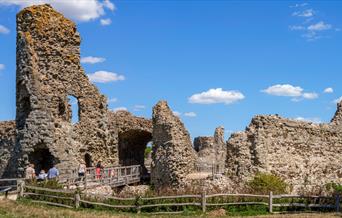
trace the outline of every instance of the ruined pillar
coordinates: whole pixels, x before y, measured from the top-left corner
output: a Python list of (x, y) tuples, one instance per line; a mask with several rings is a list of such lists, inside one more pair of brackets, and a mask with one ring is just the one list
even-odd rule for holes
[(169, 107), (166, 101), (160, 101), (153, 109), (153, 116), (152, 120), (153, 124), (153, 146), (152, 157), (151, 180), (152, 184), (157, 188), (167, 187), (176, 188), (184, 186), (186, 183), (186, 176), (194, 170), (194, 166), (196, 159), (196, 155), (191, 143), (190, 136), (184, 125), (177, 116), (175, 116)]
[[(107, 126), (107, 108), (106, 99), (89, 80), (80, 64), (80, 47), (81, 39), (74, 23), (48, 5), (40, 5), (26, 8), (17, 14), (17, 61), (16, 84), (16, 104), (17, 108), (16, 115), (17, 137), (15, 150), (18, 157), (17, 166), (21, 175), (25, 166), (29, 161), (41, 166), (39, 167), (46, 170), (54, 162), (62, 172), (77, 167), (80, 160), (84, 159), (85, 154), (89, 154), (94, 161), (101, 159), (104, 164), (115, 162), (117, 158), (111, 143), (111, 139)], [(69, 96), (75, 97), (78, 101), (73, 103), (79, 105), (79, 121), (73, 125), (71, 118), (71, 105), (68, 101)]]

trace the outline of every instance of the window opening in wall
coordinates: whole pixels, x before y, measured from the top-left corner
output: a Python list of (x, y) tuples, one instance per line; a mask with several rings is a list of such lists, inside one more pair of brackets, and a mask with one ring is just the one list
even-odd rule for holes
[(79, 102), (77, 98), (73, 96), (70, 95), (68, 96), (69, 104), (71, 107), (71, 120), (72, 124), (75, 124), (79, 122)]

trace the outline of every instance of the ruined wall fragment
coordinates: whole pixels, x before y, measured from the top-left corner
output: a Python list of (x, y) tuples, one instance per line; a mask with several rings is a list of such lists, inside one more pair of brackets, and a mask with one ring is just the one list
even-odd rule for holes
[(334, 125), (336, 125), (340, 127), (341, 129), (342, 125), (342, 101), (338, 103), (337, 106), (337, 110), (331, 122)]
[(2, 121), (4, 122), (0, 122), (0, 178), (10, 177), (9, 172), (13, 160), (16, 134), (16, 130), (15, 121)]
[(160, 101), (153, 109), (153, 146), (152, 159), (153, 159), (151, 171), (151, 182), (156, 188), (169, 187), (175, 188), (184, 186), (186, 182), (186, 176), (194, 170), (194, 165), (196, 161), (196, 155), (191, 143), (189, 134), (184, 125), (177, 116), (175, 116), (169, 107), (166, 101)]
[(209, 136), (205, 136), (197, 137), (194, 140), (194, 147), (195, 149), (198, 153), (199, 161), (201, 165), (218, 165), (222, 167), (222, 168), (225, 166), (227, 149), (226, 151), (226, 143), (224, 140), (224, 128), (222, 127), (217, 127), (215, 130), (214, 136), (213, 137)]
[[(340, 128), (337, 128), (334, 122), (338, 120), (334, 119), (332, 124), (317, 124), (286, 119), (273, 115), (271, 116), (257, 116), (253, 118), (251, 123), (244, 132), (233, 134), (227, 143), (228, 147), (227, 162), (227, 174), (237, 183), (242, 183), (248, 181), (257, 172), (268, 172), (280, 176), (287, 182), (293, 186), (293, 192), (312, 191), (318, 191), (329, 182), (342, 183), (342, 172), (341, 168), (342, 162), (342, 132)], [(340, 110), (335, 114), (340, 114)]]
[[(76, 25), (48, 5), (40, 5), (26, 8), (17, 14), (17, 72), (16, 82), (17, 90), (16, 103), (17, 107), (16, 122), (18, 132), (16, 146), (18, 160), (17, 165), (21, 175), (28, 162), (46, 161), (37, 159), (41, 151), (47, 152), (62, 172), (67, 170), (76, 168), (80, 160), (84, 159), (86, 152), (95, 160), (103, 159), (104, 164), (114, 163), (117, 158), (112, 152), (110, 143), (112, 142), (108, 128), (107, 106), (105, 96), (101, 95), (95, 86), (90, 83), (80, 64), (80, 36), (76, 29)], [(79, 123), (71, 124), (71, 106), (68, 102), (68, 96), (73, 96), (78, 99), (79, 112)]]
[(114, 140), (113, 147), (117, 152), (118, 160), (118, 164), (126, 166), (127, 165), (140, 165), (144, 168), (144, 155), (145, 149), (147, 145), (152, 139), (152, 121), (146, 118), (133, 116), (130, 112), (124, 111), (110, 112), (109, 110), (108, 114), (109, 118), (109, 129), (111, 135)]

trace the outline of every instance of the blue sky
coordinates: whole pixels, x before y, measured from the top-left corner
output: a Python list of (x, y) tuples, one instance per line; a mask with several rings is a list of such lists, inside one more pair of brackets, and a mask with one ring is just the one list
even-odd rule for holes
[[(114, 109), (123, 107), (138, 116), (151, 117), (151, 108), (161, 99), (167, 100), (172, 109), (178, 112), (193, 137), (201, 135), (212, 135), (216, 126), (223, 125), (228, 132), (242, 130), (248, 125), (252, 117), (258, 114), (278, 114), (284, 117), (312, 120), (316, 122), (329, 122), (335, 112), (336, 106), (334, 102), (342, 96), (342, 89), (340, 85), (342, 81), (342, 1), (310, 1), (306, 2), (288, 1), (245, 1), (241, 2), (215, 1), (123, 1), (76, 0), (56, 2), (52, 0), (41, 0), (41, 2), (49, 2), (64, 14), (77, 22), (82, 38), (81, 52), (83, 59), (83, 67), (94, 83), (110, 99), (109, 108)], [(0, 120), (11, 120), (15, 118), (15, 15), (20, 8), (36, 1), (32, 0), (25, 3), (19, 0), (0, 0)]]

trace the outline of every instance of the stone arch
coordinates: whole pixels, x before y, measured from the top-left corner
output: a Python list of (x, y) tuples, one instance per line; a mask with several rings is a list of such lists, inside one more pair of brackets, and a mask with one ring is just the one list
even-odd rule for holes
[(42, 144), (38, 144), (30, 154), (29, 152), (28, 159), (29, 157), (29, 162), (34, 164), (35, 165), (35, 169), (37, 174), (42, 170), (45, 170), (46, 172), (55, 164), (59, 163), (58, 159), (53, 155), (47, 147), (46, 145)]
[(146, 131), (142, 130), (134, 129), (133, 130), (129, 130), (121, 133), (119, 133), (119, 141), (118, 145), (119, 151), (119, 163), (124, 166), (133, 165), (141, 165), (145, 170), (144, 162), (145, 158), (144, 156), (146, 147), (148, 143), (152, 140), (152, 136), (151, 132)]
[(91, 155), (88, 153), (87, 152), (84, 156), (84, 160), (86, 165), (86, 167), (92, 167), (93, 165), (93, 161)]

